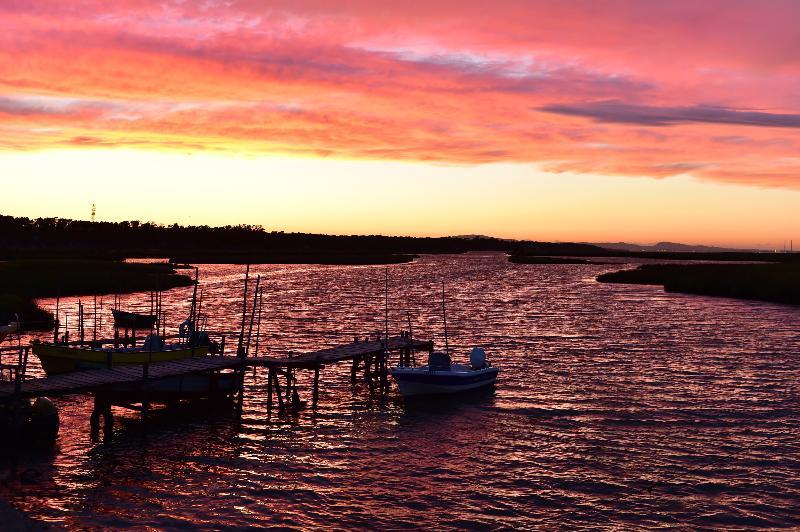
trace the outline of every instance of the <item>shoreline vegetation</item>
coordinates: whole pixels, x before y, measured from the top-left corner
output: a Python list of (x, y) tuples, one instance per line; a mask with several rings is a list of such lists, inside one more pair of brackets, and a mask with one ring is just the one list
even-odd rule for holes
[(722, 264), (648, 264), (632, 269), (603, 274), (597, 277), (598, 282), (611, 283), (654, 285), (662, 285), (665, 291), (697, 295), (725, 297), (794, 305), (800, 305), (800, 261), (778, 263)]
[(54, 259), (27, 259), (0, 262), (0, 324), (12, 322), (18, 314), (23, 330), (52, 330), (54, 315), (37, 306), (34, 300), (47, 297), (67, 297), (84, 295), (119, 294), (153, 290), (157, 287), (164, 290), (193, 284), (192, 278), (178, 273), (172, 265), (164, 263), (137, 263), (102, 260)]
[[(477, 235), (449, 237), (412, 237), (369, 235), (329, 235), (265, 231), (261, 226), (245, 225), (223, 227), (164, 225), (134, 221), (116, 222), (94, 222), (52, 218), (33, 219), (0, 215), (0, 324), (9, 323), (18, 312), (27, 329), (52, 327), (52, 315), (36, 306), (36, 298), (88, 294), (128, 293), (155, 289), (156, 275), (162, 289), (191, 284), (190, 278), (176, 272), (187, 264), (262, 263), (354, 265), (408, 263), (421, 254), (456, 254), (468, 252), (505, 252), (510, 262), (520, 264), (600, 264), (603, 257), (646, 259), (668, 261), (755, 262), (759, 264), (659, 265), (601, 275), (598, 280), (602, 282), (661, 284), (669, 291), (754, 299), (781, 303), (800, 304), (797, 282), (800, 253), (780, 253), (749, 251), (636, 251), (606, 248), (585, 243), (555, 243), (501, 239)], [(121, 262), (127, 258), (167, 258), (170, 264)]]

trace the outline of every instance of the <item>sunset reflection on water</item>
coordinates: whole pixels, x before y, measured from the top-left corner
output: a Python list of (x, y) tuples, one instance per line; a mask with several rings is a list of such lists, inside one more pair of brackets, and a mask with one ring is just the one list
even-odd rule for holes
[[(449, 339), (457, 357), (465, 360), (472, 345), (484, 345), (492, 362), (502, 368), (496, 392), (466, 399), (406, 405), (393, 388), (387, 397), (371, 396), (365, 384), (350, 385), (348, 365), (325, 367), (318, 410), (267, 423), (265, 373), (248, 374), (241, 421), (227, 409), (195, 411), (188, 409), (157, 415), (145, 430), (137, 416), (123, 412), (111, 442), (92, 444), (88, 430), (91, 399), (79, 395), (58, 399), (63, 429), (53, 452), (25, 452), (19, 469), (28, 476), (10, 485), (13, 501), (36, 517), (80, 527), (260, 526), (409, 528), (422, 526), (473, 527), (599, 524), (609, 526), (800, 526), (798, 411), (800, 316), (794, 307), (665, 293), (657, 287), (597, 284), (595, 276), (618, 266), (508, 264), (502, 254), (424, 257), (410, 264), (390, 266), (390, 330), (404, 329), (411, 311), (415, 337), (444, 341), (438, 291), (446, 281)], [(383, 267), (264, 265), (251, 268), (265, 286), (265, 311), (260, 342), (262, 355), (312, 350), (383, 330)], [(241, 317), (242, 266), (210, 265), (199, 268), (205, 312), (213, 329), (236, 331)], [(190, 288), (178, 288), (164, 294), (171, 328), (188, 315)], [(146, 296), (123, 295), (123, 307), (150, 306)], [(301, 375), (301, 394), (310, 395), (308, 375)], [(76, 306), (72, 297), (61, 301), (62, 309)], [(103, 335), (110, 335), (110, 316), (106, 316)]]

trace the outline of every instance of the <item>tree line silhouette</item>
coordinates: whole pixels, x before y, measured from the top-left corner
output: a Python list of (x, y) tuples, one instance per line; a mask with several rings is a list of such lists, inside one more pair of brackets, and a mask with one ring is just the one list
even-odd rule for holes
[(230, 225), (218, 227), (203, 225), (182, 226), (177, 224), (165, 225), (139, 221), (95, 222), (55, 218), (35, 218), (0, 216), (0, 258), (94, 257), (99, 258), (149, 257), (168, 257), (181, 262), (225, 261), (233, 259), (266, 258), (308, 260), (313, 262), (314, 258), (345, 262), (351, 259), (355, 262), (369, 262), (373, 257), (378, 262), (391, 262), (390, 257), (432, 253), (460, 253), (472, 251), (493, 251), (518, 253), (567, 254), (595, 254), (602, 248), (581, 244), (544, 243), (509, 240), (480, 236), (456, 237), (423, 237), (364, 235), (332, 235), (270, 231), (256, 225)]

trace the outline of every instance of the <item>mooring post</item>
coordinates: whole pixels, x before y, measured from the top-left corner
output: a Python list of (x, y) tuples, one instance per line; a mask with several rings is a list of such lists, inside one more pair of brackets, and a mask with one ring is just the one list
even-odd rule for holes
[(99, 437), (99, 422), (101, 415), (104, 419), (104, 439), (110, 438), (113, 433), (113, 415), (110, 401), (98, 394), (95, 394), (94, 407), (90, 417), (91, 440), (97, 441)]
[(381, 384), (383, 391), (387, 391), (389, 386), (388, 379), (388, 371), (387, 366), (388, 352), (381, 355), (381, 367), (380, 374)]
[(286, 393), (285, 397), (286, 401), (284, 402), (289, 403), (291, 400), (291, 393), (293, 386), (293, 370), (287, 367), (286, 372)]
[(238, 395), (236, 407), (237, 416), (241, 416), (243, 408), (244, 381), (245, 369), (244, 362), (240, 367), (236, 369), (236, 377), (238, 380)]
[(273, 376), (273, 370), (271, 366), (268, 369), (268, 378), (267, 389), (268, 393), (267, 410), (267, 414), (268, 420), (271, 415), (273, 398), (272, 382)]
[(361, 358), (360, 356), (355, 356), (353, 359), (351, 369), (351, 384), (355, 384), (357, 379), (357, 373)]
[(373, 358), (371, 354), (366, 354), (364, 357), (364, 378), (367, 382), (371, 382), (372, 378), (371, 365), (372, 367), (372, 358)]
[(312, 405), (316, 408), (318, 401), (319, 375), (320, 377), (320, 366), (321, 365), (317, 364), (314, 369), (314, 381), (313, 386)]
[(283, 408), (283, 399), (279, 379), (277, 373), (277, 368), (272, 374), (274, 381), (273, 383), (278, 403), (279, 408)]
[(147, 390), (147, 382), (149, 375), (149, 363), (145, 363), (142, 367), (142, 382), (141, 386), (142, 400), (142, 405), (141, 416), (143, 423), (147, 423), (149, 414), (150, 406)]

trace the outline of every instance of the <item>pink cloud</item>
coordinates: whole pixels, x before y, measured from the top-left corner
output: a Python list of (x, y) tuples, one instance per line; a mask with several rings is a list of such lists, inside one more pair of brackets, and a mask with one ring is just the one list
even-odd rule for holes
[(33, 1), (0, 3), (0, 149), (30, 149), (82, 145), (107, 146), (134, 145), (165, 149), (204, 149), (258, 152), (296, 152), (352, 157), (472, 163), (510, 161), (537, 163), (555, 171), (581, 171), (659, 177), (687, 173), (708, 179), (758, 185), (799, 187), (800, 102), (795, 91), (800, 77), (799, 4), (793, 1), (623, 2), (498, 1), (489, 6), (483, 1), (327, 2), (319, 0), (202, 2)]

